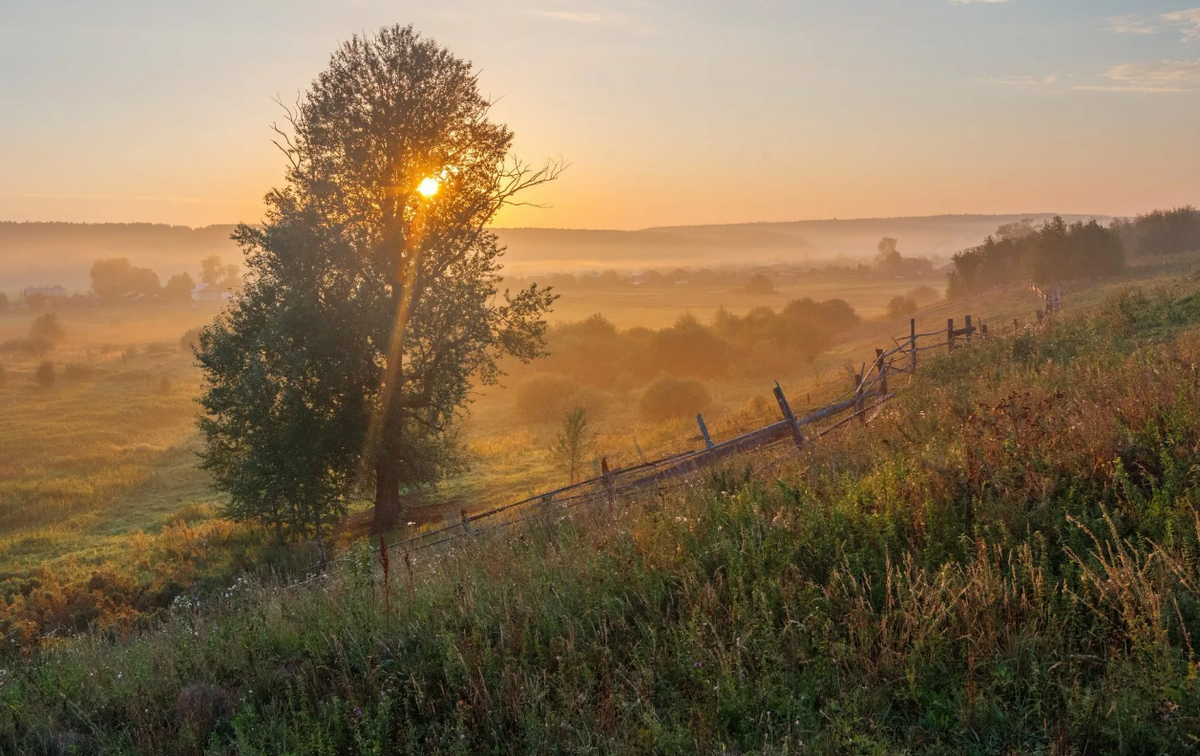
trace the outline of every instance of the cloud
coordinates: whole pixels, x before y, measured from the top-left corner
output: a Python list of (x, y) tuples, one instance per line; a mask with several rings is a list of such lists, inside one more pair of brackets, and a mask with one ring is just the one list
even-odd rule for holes
[(603, 14), (592, 12), (549, 11), (528, 9), (525, 12), (529, 15), (560, 21), (575, 23), (590, 24), (602, 23), (608, 20)]
[(1150, 35), (1169, 30), (1177, 30), (1181, 32), (1184, 42), (1200, 41), (1200, 7), (1151, 16), (1127, 15), (1108, 18), (1106, 29), (1111, 32), (1119, 34)]
[(1001, 3), (1009, 1), (1007, 0), (950, 0), (950, 4), (964, 4), (987, 3)]
[(1122, 64), (1111, 69), (1104, 75), (1110, 83), (1103, 85), (1080, 86), (1076, 89), (1096, 91), (1149, 93), (1179, 93), (1200, 91), (1200, 59), (1192, 60), (1175, 60), (1150, 63)]
[(1011, 87), (1025, 87), (1029, 88), (1050, 86), (1059, 82), (1061, 78), (1057, 75), (1039, 76), (1015, 75), (1013, 76), (993, 77), (982, 80), (987, 83), (998, 86)]
[(1173, 25), (1184, 27), (1183, 32), (1184, 41), (1200, 41), (1200, 7), (1164, 14), (1160, 18)]

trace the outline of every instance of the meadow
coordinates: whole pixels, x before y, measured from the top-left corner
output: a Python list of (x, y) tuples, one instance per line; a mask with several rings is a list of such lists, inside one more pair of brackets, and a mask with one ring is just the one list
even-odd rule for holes
[[(0, 632), (9, 646), (28, 646), (95, 627), (133, 627), (154, 619), (179, 595), (218, 591), (246, 571), (296, 571), (318, 561), (310, 546), (281, 548), (265, 533), (221, 519), (223, 500), (197, 465), (200, 442), (195, 425), (200, 377), (183, 336), (216, 315), (218, 304), (72, 307), (54, 310), (66, 334), (53, 350), (40, 355), (19, 347), (42, 312), (12, 308), (0, 312), (0, 417), (0, 595), (9, 606), (0, 618)], [(462, 429), (471, 469), (431, 490), (412, 493), (402, 532), (440, 525), (445, 518), (523, 497), (567, 481), (550, 451), (563, 415), (577, 404), (587, 405), (590, 433), (586, 468), (589, 473), (603, 456), (616, 466), (697, 445), (694, 413), (646, 417), (638, 402), (660, 370), (656, 367), (632, 384), (567, 392), (534, 417), (521, 409), (520, 398), (542, 379), (575, 380), (589, 365), (563, 366), (551, 360), (529, 366), (511, 365), (504, 385), (479, 392)], [(920, 281), (884, 280), (858, 286), (846, 296), (867, 316), (817, 357), (744, 370), (732, 362), (698, 377), (709, 399), (702, 408), (714, 434), (727, 435), (775, 420), (770, 391), (774, 379), (783, 380), (799, 402), (820, 400), (823, 388), (844, 382), (843, 365), (898, 328), (875, 321), (890, 297), (913, 289)], [(741, 315), (758, 306), (779, 309), (789, 300), (805, 297), (825, 299), (838, 292), (820, 279), (809, 286), (789, 282), (766, 294), (749, 294), (739, 286), (696, 286), (597, 292), (578, 287), (563, 291), (553, 318), (562, 334), (566, 324), (601, 312), (625, 333), (668, 328), (690, 311), (706, 329), (718, 307)], [(367, 535), (370, 502), (358, 501), (334, 541), (338, 548)], [(39, 386), (35, 375), (44, 361), (53, 364), (54, 384)]]
[[(1062, 318), (1042, 328), (1020, 327), (929, 362), (880, 419), (784, 458), (752, 458), (698, 475), (682, 488), (467, 542), (441, 554), (394, 555), (386, 568), (362, 541), (350, 548), (351, 563), (317, 583), (292, 588), (266, 576), (237, 581), (221, 594), (177, 601), (158, 626), (139, 632), (114, 628), (59, 642), (5, 665), (0, 681), (0, 741), (12, 753), (452, 753), (1190, 753), (1200, 749), (1200, 538), (1198, 456), (1200, 452), (1200, 282), (1179, 277), (1075, 291)], [(1003, 291), (983, 306), (1029, 312), (1030, 299)]]

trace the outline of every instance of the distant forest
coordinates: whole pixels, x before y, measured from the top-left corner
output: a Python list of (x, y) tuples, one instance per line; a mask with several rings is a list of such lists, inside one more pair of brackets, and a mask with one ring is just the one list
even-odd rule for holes
[(1192, 206), (1168, 210), (1159, 210), (1129, 219), (1116, 219), (1106, 227), (1095, 221), (1069, 223), (1059, 216), (1038, 225), (1029, 219), (1002, 225), (980, 245), (962, 251), (952, 257), (953, 270), (949, 273), (948, 297), (956, 299), (997, 286), (1030, 281), (1042, 286), (1073, 279), (1106, 277), (1123, 269), (1127, 258), (1159, 257), (1200, 250), (1200, 212)]

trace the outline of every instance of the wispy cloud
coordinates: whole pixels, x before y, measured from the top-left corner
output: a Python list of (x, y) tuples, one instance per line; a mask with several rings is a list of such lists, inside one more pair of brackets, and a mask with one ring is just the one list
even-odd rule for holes
[(1200, 59), (1192, 60), (1172, 60), (1153, 63), (1123, 64), (1110, 69), (1105, 75), (1108, 84), (1080, 86), (1076, 89), (1098, 91), (1148, 93), (1180, 93), (1200, 91)]
[(1150, 35), (1175, 29), (1181, 33), (1184, 42), (1200, 41), (1200, 7), (1162, 14), (1148, 16), (1134, 15), (1117, 16), (1107, 19), (1106, 30), (1119, 34)]
[(959, 4), (992, 3), (1001, 3), (1009, 1), (1007, 0), (950, 0), (950, 4)]
[(1174, 25), (1183, 27), (1183, 36), (1185, 41), (1200, 41), (1200, 8), (1194, 8), (1165, 14), (1160, 17), (1165, 21)]
[(1012, 87), (1035, 88), (1043, 88), (1056, 84), (1061, 80), (1058, 75), (1037, 76), (1021, 75), (993, 77), (982, 80), (983, 82), (997, 86)]
[(610, 19), (601, 13), (589, 12), (551, 11), (531, 9), (527, 9), (525, 14), (554, 20), (574, 23), (591, 24), (602, 23)]

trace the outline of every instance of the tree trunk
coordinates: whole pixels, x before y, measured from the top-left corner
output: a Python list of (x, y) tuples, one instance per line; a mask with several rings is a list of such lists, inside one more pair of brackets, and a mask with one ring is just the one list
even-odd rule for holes
[(400, 516), (401, 506), (399, 488), (399, 476), (387, 465), (380, 464), (376, 468), (376, 490), (372, 526), (373, 532), (380, 532), (389, 529), (395, 525)]

